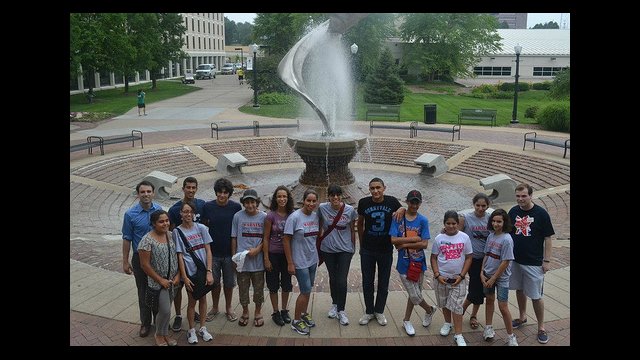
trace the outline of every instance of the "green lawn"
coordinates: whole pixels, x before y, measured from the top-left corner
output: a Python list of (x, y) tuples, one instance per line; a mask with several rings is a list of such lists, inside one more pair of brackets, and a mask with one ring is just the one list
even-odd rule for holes
[(151, 104), (155, 102), (183, 95), (195, 91), (202, 90), (200, 88), (183, 84), (178, 80), (163, 80), (157, 82), (157, 89), (151, 90), (151, 83), (147, 83), (129, 87), (129, 93), (125, 95), (123, 87), (115, 89), (96, 91), (93, 103), (89, 104), (86, 98), (85, 94), (70, 95), (70, 112), (103, 112), (110, 113), (114, 116), (122, 115), (131, 109), (137, 106), (137, 93), (138, 89), (143, 89), (146, 94), (145, 99), (145, 104)]

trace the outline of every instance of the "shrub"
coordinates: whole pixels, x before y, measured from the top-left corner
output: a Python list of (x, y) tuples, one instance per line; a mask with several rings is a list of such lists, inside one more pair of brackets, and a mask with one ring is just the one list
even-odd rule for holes
[[(500, 85), (500, 90), (510, 92), (514, 92), (515, 88), (515, 83), (503, 83), (501, 84)], [(519, 82), (518, 84), (518, 88), (520, 92), (525, 91), (529, 91), (530, 87), (529, 83), (525, 82)]]
[(539, 124), (546, 130), (555, 131), (570, 132), (570, 107), (568, 102), (560, 102), (558, 103), (553, 103), (548, 105), (541, 110), (537, 118)]
[(525, 118), (530, 118), (535, 119), (536, 117), (536, 115), (539, 109), (539, 106), (535, 105), (534, 105), (526, 108), (525, 113)]
[(571, 68), (567, 67), (557, 74), (551, 86), (550, 91), (550, 96), (555, 99), (570, 99), (570, 69)]
[(260, 104), (265, 105), (286, 105), (295, 104), (296, 100), (295, 96), (287, 94), (275, 92), (271, 92), (267, 93), (260, 93), (258, 96), (258, 100)]
[(478, 86), (477, 86), (472, 89), (472, 93), (493, 93), (497, 91), (497, 87), (495, 85), (487, 84), (483, 84)]
[(552, 83), (549, 81), (543, 81), (545, 82), (533, 83), (532, 85), (532, 89), (535, 90), (550, 90)]

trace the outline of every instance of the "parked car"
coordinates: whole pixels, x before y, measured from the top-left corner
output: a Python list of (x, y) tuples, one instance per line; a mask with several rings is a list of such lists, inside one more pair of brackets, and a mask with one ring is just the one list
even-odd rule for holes
[(195, 84), (195, 81), (193, 72), (190, 70), (186, 70), (185, 72), (185, 76), (183, 77), (182, 82), (185, 84)]
[(214, 64), (200, 64), (197, 68), (196, 70), (195, 79), (202, 79), (206, 77), (207, 79), (216, 78), (216, 72), (217, 72), (216, 68)]
[(224, 64), (224, 65), (221, 69), (221, 74), (226, 75), (230, 75), (235, 73), (235, 68), (233, 64), (227, 63), (228, 64)]

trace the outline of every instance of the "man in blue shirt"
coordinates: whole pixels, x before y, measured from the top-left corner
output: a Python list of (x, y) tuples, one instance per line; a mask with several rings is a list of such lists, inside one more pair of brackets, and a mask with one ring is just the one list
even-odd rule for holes
[[(161, 206), (152, 202), (155, 188), (151, 182), (147, 181), (141, 181), (136, 187), (137, 195), (139, 202), (126, 211), (124, 216), (122, 228), (123, 244), (122, 248), (123, 254), (123, 271), (127, 274), (133, 274), (135, 278), (138, 295), (138, 301), (141, 325), (139, 333), (140, 337), (145, 337), (149, 335), (152, 318), (151, 309), (145, 304), (145, 297), (147, 286), (147, 276), (142, 269), (138, 252), (138, 245), (141, 240), (151, 229), (150, 214), (157, 210), (162, 210)], [(130, 263), (128, 258), (132, 246), (133, 248), (133, 254)]]

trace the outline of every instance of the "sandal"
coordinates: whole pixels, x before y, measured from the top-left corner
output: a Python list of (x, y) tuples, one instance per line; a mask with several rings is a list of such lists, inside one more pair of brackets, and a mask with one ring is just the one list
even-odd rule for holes
[[(233, 312), (229, 313), (226, 313), (226, 317), (229, 322), (233, 322), (237, 320), (239, 320), (238, 319), (237, 315)], [(248, 317), (247, 318), (248, 320)]]
[(238, 325), (241, 326), (247, 326), (249, 319), (249, 317), (244, 315), (242, 315), (238, 321)]
[(216, 311), (212, 310), (207, 313), (206, 320), (208, 322), (212, 321), (219, 313), (219, 312), (217, 309)]
[(258, 317), (254, 318), (254, 326), (256, 327), (260, 327), (264, 325), (263, 315)]
[(469, 323), (471, 328), (473, 329), (477, 329), (479, 326), (479, 322), (478, 324), (477, 318), (476, 316), (472, 316), (470, 317), (470, 321)]

